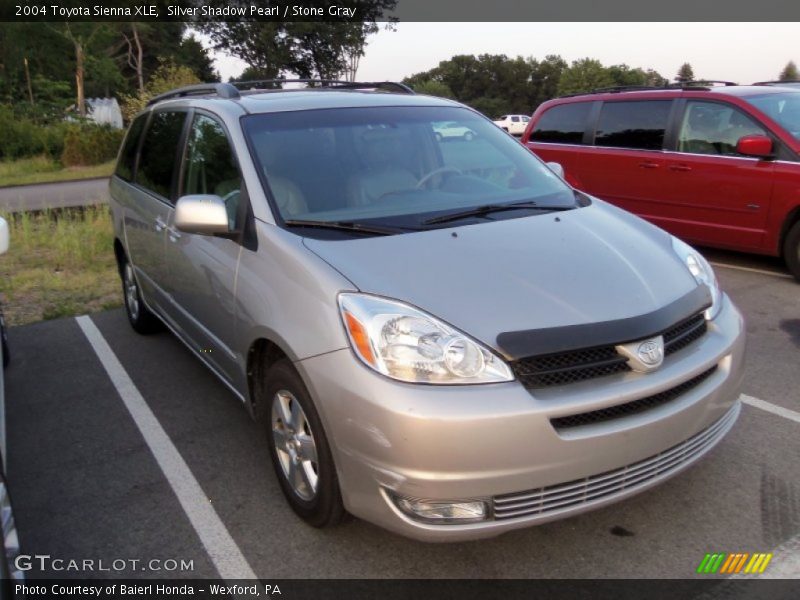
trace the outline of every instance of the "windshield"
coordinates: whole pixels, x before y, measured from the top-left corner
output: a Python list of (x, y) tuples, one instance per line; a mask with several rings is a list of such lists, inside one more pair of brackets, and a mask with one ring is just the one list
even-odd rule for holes
[(283, 221), (315, 221), (389, 225), (407, 230), (420, 229), (432, 217), (488, 205), (525, 202), (525, 208), (477, 213), (472, 219), (495, 220), (539, 214), (550, 208), (576, 207), (575, 193), (517, 141), (488, 120), (462, 107), (378, 107), (316, 110), (252, 115), (242, 121), (256, 163), (260, 167)]
[(787, 92), (783, 93), (771, 94), (761, 96), (747, 97), (747, 101), (779, 124), (792, 135), (800, 141), (800, 92)]

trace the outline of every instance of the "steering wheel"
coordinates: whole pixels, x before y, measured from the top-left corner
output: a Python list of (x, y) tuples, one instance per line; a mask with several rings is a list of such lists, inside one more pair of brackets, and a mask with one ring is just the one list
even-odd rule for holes
[(418, 182), (416, 186), (417, 190), (423, 188), (427, 182), (435, 176), (441, 174), (449, 172), (460, 175), (463, 174), (461, 170), (454, 167), (448, 166), (445, 166), (434, 169), (423, 176)]

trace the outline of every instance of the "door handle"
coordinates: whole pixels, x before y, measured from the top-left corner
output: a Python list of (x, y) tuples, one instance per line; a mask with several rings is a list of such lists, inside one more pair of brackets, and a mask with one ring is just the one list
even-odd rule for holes
[(169, 237), (170, 241), (174, 243), (178, 241), (181, 237), (181, 235), (177, 230), (173, 228), (169, 228)]
[(155, 218), (154, 227), (155, 231), (157, 232), (161, 232), (166, 228), (166, 224), (160, 216)]
[(641, 168), (648, 169), (655, 169), (660, 167), (660, 163), (650, 162), (641, 162), (637, 165)]
[(693, 168), (687, 165), (672, 165), (668, 168), (673, 171), (686, 172), (691, 171), (692, 169)]

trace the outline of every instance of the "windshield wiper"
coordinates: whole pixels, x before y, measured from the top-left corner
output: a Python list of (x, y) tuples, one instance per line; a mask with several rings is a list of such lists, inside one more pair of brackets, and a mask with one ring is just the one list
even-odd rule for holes
[(294, 219), (284, 221), (285, 225), (291, 227), (308, 227), (339, 230), (365, 234), (382, 235), (393, 235), (404, 232), (404, 229), (365, 225), (359, 223), (346, 221), (327, 221), (305, 220)]
[(478, 216), (484, 216), (494, 212), (531, 208), (546, 211), (551, 211), (572, 210), (575, 206), (541, 206), (532, 201), (524, 201), (520, 202), (507, 204), (489, 204), (476, 207), (462, 211), (428, 219), (422, 222), (423, 225), (429, 225), (449, 222), (469, 217)]

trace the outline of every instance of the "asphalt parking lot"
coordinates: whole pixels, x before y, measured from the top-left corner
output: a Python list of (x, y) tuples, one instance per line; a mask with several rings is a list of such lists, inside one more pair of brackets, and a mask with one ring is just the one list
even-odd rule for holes
[[(125, 567), (114, 576), (217, 578), (220, 560), (228, 560), (229, 575), (245, 567), (262, 578), (397, 578), (692, 577), (706, 552), (775, 552), (767, 573), (800, 578), (800, 432), (800, 286), (790, 279), (777, 261), (708, 250), (723, 286), (746, 316), (749, 339), (744, 394), (748, 400), (734, 429), (706, 459), (667, 483), (621, 503), (583, 515), (477, 542), (433, 546), (404, 539), (357, 519), (323, 532), (304, 525), (287, 507), (270, 466), (264, 436), (237, 400), (169, 333), (140, 337), (129, 328), (122, 309), (90, 316), (132, 384), (133, 391), (155, 418), (148, 431), (161, 427), (179, 456), (172, 465), (158, 462), (77, 319), (60, 319), (10, 329), (13, 359), (6, 376), (10, 485), (23, 552), (70, 560), (166, 559), (192, 561), (192, 570), (140, 572), (142, 567)], [(109, 572), (33, 570), (30, 577), (107, 577)], [(182, 460), (200, 487), (174, 479)], [(754, 407), (754, 399), (768, 404)]]

